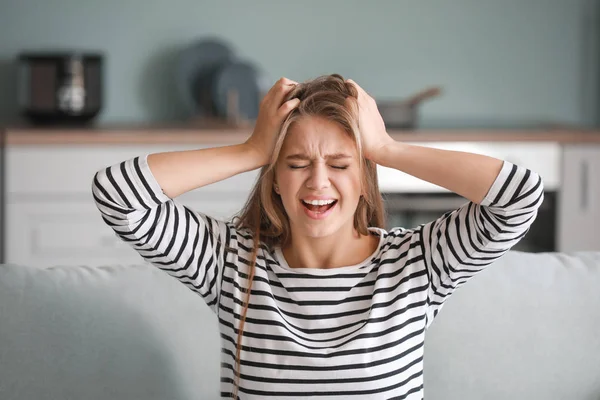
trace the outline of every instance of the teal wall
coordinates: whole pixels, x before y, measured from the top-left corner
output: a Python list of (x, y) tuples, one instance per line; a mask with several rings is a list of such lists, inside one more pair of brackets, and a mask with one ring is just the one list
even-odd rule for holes
[(180, 120), (185, 114), (174, 87), (173, 67), (178, 51), (193, 40), (207, 35), (218, 36), (229, 42), (239, 55), (256, 63), (273, 81), (282, 75), (301, 81), (325, 73), (337, 72), (354, 79), (377, 98), (403, 97), (428, 85), (439, 84), (445, 89), (443, 96), (424, 105), (422, 115), (425, 124), (443, 121), (472, 121), (517, 123), (535, 120), (549, 120), (585, 124), (596, 119), (596, 75), (600, 75), (595, 59), (597, 21), (592, 0), (309, 0), (297, 1), (275, 0), (104, 0), (0, 0), (0, 122), (12, 122), (16, 116), (14, 72), (10, 62), (20, 50), (70, 48), (102, 50), (106, 53), (106, 102), (100, 121), (107, 123), (130, 123)]

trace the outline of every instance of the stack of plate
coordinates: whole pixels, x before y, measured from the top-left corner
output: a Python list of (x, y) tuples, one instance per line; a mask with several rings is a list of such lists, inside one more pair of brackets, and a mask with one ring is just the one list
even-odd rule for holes
[(221, 120), (236, 124), (242, 124), (254, 121), (257, 116), (261, 99), (268, 90), (268, 81), (255, 65), (246, 60), (239, 59), (228, 45), (222, 41), (214, 38), (206, 38), (198, 41), (185, 48), (182, 52), (178, 61), (176, 74), (177, 89), (189, 115), (189, 119), (200, 120)]

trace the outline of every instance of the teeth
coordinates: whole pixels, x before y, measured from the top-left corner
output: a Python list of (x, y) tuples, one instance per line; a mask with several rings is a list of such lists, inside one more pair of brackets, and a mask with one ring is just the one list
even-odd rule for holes
[(336, 200), (330, 199), (328, 200), (301, 200), (304, 202), (308, 204), (321, 206), (322, 205), (327, 205), (331, 204)]

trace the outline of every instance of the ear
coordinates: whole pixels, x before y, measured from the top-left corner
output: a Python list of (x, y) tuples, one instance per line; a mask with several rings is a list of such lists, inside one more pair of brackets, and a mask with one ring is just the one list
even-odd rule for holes
[(279, 187), (277, 183), (274, 183), (273, 185), (274, 191), (278, 194), (280, 194), (279, 189)]

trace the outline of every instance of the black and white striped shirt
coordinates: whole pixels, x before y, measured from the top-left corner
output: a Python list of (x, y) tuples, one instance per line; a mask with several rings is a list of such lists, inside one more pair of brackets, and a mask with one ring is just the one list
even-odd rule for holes
[[(530, 170), (505, 162), (499, 175), (480, 205), (469, 203), (429, 223), (413, 229), (395, 228), (388, 232), (379, 228), (370, 228), (371, 233), (380, 237), (379, 248), (361, 264), (332, 269), (292, 269), (286, 263), (279, 248), (260, 246), (243, 339), (239, 399), (280, 399), (303, 398), (338, 399), (423, 399), (423, 358), (425, 332), (444, 303), (454, 290), (503, 254), (525, 235), (543, 200), (543, 186), (540, 177)], [(231, 222), (223, 222), (189, 209), (165, 195), (149, 169), (146, 157), (139, 157), (99, 171), (94, 177), (92, 189), (95, 201), (105, 222), (146, 260), (170, 274), (201, 296), (217, 315), (222, 342), (221, 369), (221, 395), (228, 398), (233, 388), (237, 331), (245, 297), (242, 289), (248, 287), (248, 266), (253, 243), (250, 232), (236, 230)]]

